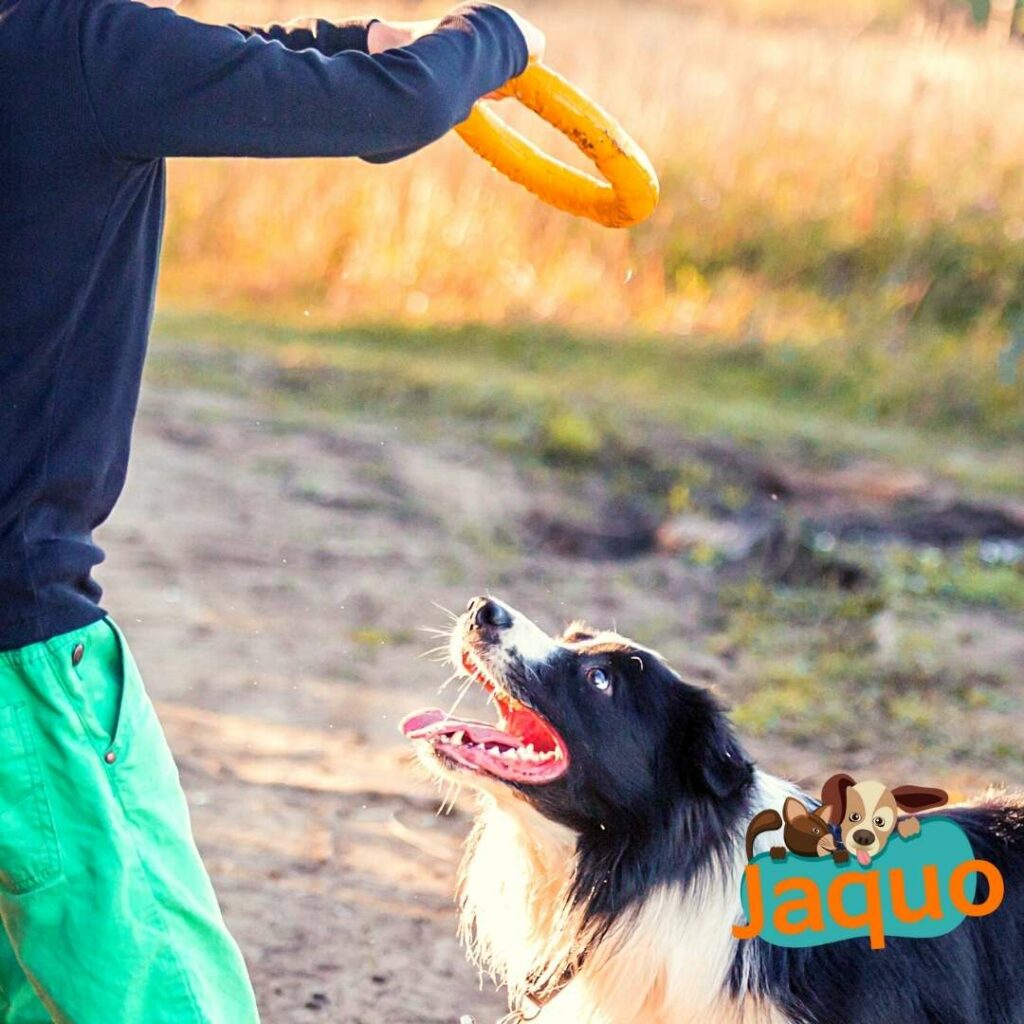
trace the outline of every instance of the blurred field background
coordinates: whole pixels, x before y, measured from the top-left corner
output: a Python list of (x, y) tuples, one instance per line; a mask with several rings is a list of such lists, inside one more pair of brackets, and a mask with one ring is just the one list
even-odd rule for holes
[[(946, 8), (944, 21), (906, 0), (872, 0), (809, 11), (805, 3), (557, 4), (528, 8), (548, 29), (550, 62), (608, 106), (648, 150), (662, 177), (664, 197), (656, 218), (636, 231), (617, 234), (565, 217), (497, 178), (454, 137), (407, 161), (382, 169), (354, 162), (179, 162), (174, 165), (162, 295), (171, 303), (305, 316), (317, 324), (551, 323), (625, 339), (656, 335), (673, 345), (753, 349), (783, 377), (806, 378), (853, 412), (1011, 440), (1024, 431), (1024, 113), (1019, 102), (1024, 76), (1019, 47), (966, 28), (967, 9)], [(287, 18), (296, 5), (201, 0), (192, 10), (210, 20)], [(394, 13), (413, 16), (428, 9), (403, 7)]]
[[(129, 494), (106, 532), (108, 593), (150, 671), (191, 796), (200, 837), (272, 1021), (454, 1021), (459, 1011), (498, 1016), (455, 947), (449, 898), (465, 817), (434, 818), (435, 800), (403, 763), (394, 724), (406, 710), (432, 702), (445, 670), (421, 659), (444, 612), (487, 588), (554, 628), (579, 614), (659, 648), (687, 677), (719, 688), (758, 758), (813, 787), (834, 770), (947, 787), (958, 797), (990, 782), (1024, 782), (1024, 58), (1015, 6), (937, 0), (523, 3), (549, 34), (548, 61), (613, 111), (653, 157), (664, 194), (655, 218), (630, 232), (612, 232), (550, 210), (493, 173), (454, 136), (392, 167), (325, 161), (173, 161), (158, 317)], [(186, 0), (181, 11), (216, 22), (353, 14), (349, 4)], [(570, 160), (570, 147), (513, 105), (502, 114)], [(439, 10), (388, 2), (370, 13), (407, 19)], [(253, 827), (265, 819), (283, 823), (279, 835)]]

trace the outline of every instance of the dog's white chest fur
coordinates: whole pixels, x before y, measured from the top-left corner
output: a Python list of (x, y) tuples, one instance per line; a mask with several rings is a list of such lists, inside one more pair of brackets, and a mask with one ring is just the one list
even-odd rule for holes
[[(573, 962), (581, 944), (588, 945), (583, 965), (534, 1016), (528, 1009), (525, 1018), (544, 1024), (782, 1024), (786, 1021), (772, 1007), (729, 996), (728, 976), (737, 947), (730, 928), (740, 917), (739, 890), (744, 863), (742, 855), (724, 870), (685, 892), (668, 885), (655, 889), (633, 915), (626, 915), (596, 946), (580, 934), (580, 921), (564, 910), (575, 867), (575, 833), (544, 818), (518, 798), (503, 794), (484, 797), (463, 865), (460, 893), (463, 939), (476, 962), (499, 983), (506, 983), (513, 1005), (520, 1005), (536, 984), (530, 973), (540, 964)], [(758, 779), (767, 806), (786, 797), (791, 788), (768, 777)]]

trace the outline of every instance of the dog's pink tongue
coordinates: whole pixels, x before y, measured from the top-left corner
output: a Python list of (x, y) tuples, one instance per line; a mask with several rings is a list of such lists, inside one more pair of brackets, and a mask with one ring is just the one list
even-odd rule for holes
[(870, 863), (870, 855), (864, 850), (858, 850), (856, 854), (856, 858), (861, 867), (867, 867)]
[(445, 720), (446, 716), (442, 710), (435, 708), (429, 708), (407, 715), (400, 724), (400, 731), (407, 737)]

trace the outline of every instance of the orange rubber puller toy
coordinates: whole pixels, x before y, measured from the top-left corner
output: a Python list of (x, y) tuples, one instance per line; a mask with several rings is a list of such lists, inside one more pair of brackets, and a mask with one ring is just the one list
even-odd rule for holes
[(646, 154), (608, 113), (554, 71), (542, 64), (534, 64), (499, 90), (502, 94), (513, 97), (569, 138), (596, 166), (606, 181), (588, 175), (541, 151), (484, 104), (475, 105), (468, 119), (455, 129), (471, 148), (504, 175), (526, 188), (545, 202), (568, 213), (589, 218), (607, 227), (629, 227), (645, 219), (654, 211), (659, 199), (659, 180)]

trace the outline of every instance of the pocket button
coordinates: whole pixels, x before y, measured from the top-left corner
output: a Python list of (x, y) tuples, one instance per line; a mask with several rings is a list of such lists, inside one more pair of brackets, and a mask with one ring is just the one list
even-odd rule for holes
[(113, 750), (109, 750), (104, 756), (105, 761), (109, 766), (115, 763), (117, 759), (117, 754)]
[(81, 662), (84, 656), (85, 650), (83, 643), (77, 643), (72, 651), (71, 658), (72, 666), (77, 667)]

